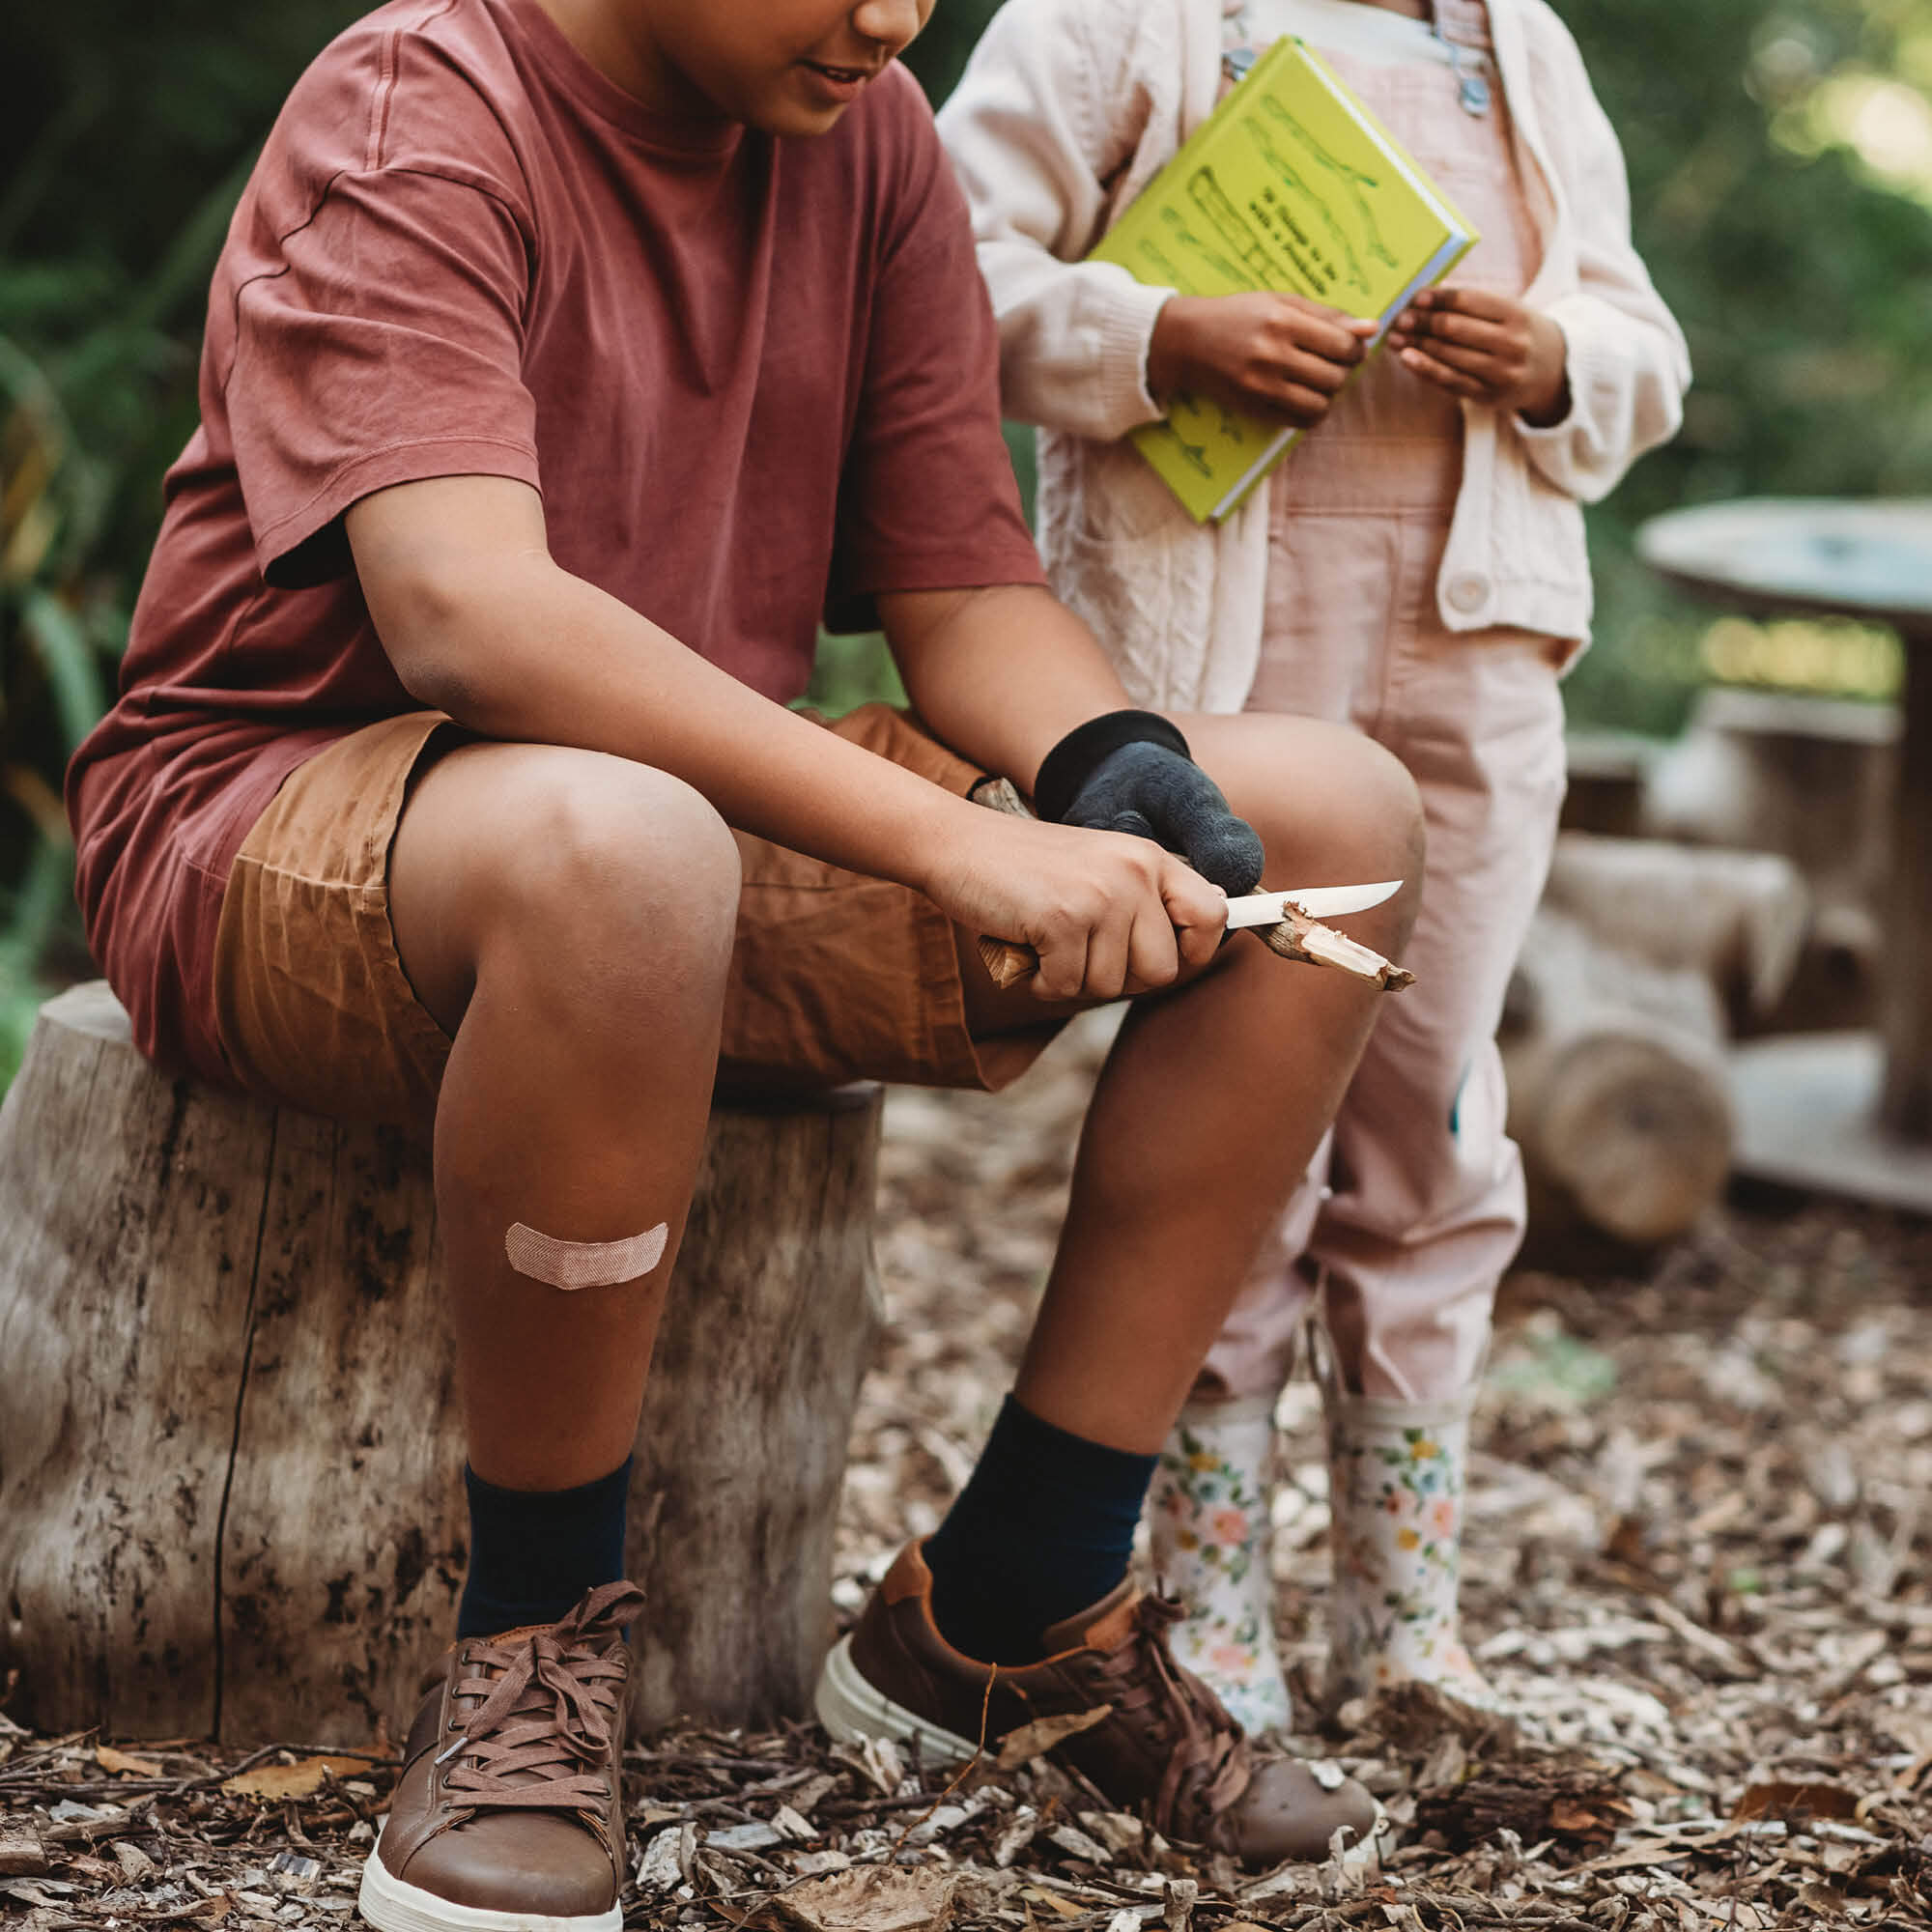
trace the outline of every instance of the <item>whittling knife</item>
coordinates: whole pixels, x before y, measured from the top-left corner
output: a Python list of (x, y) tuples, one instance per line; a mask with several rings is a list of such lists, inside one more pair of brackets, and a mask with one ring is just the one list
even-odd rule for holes
[(1289, 904), (1309, 919), (1326, 919), (1368, 909), (1388, 900), (1404, 884), (1399, 879), (1370, 884), (1331, 887), (1293, 889), (1277, 893), (1262, 893), (1229, 899), (1226, 925), (1231, 930), (1277, 924), (1287, 918)]
[[(1345, 935), (1328, 931), (1318, 921), (1368, 909), (1385, 901), (1401, 889), (1402, 880), (1367, 884), (1297, 889), (1241, 896), (1228, 900), (1226, 929), (1259, 928), (1265, 943), (1283, 957), (1338, 967), (1394, 992), (1413, 982), (1413, 976)], [(1031, 946), (982, 936), (978, 949), (996, 985), (1004, 990), (1038, 970), (1038, 956)]]

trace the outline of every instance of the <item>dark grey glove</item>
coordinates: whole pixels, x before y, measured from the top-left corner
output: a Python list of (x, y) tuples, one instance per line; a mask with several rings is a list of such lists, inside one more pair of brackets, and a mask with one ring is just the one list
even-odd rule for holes
[(1178, 855), (1233, 897), (1252, 892), (1262, 876), (1264, 851), (1252, 826), (1233, 813), (1215, 782), (1191, 759), (1184, 737), (1171, 723), (1148, 711), (1121, 711), (1088, 721), (1062, 739), (1043, 760), (1033, 791), (1039, 817), (1093, 829), (1110, 830), (1148, 838)]

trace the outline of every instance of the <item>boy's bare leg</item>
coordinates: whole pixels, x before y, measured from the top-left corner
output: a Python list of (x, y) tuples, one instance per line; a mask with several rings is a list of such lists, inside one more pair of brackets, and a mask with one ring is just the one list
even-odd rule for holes
[[(821, 1676), (816, 1708), (835, 1736), (921, 1734), (963, 1755), (1027, 1719), (1079, 1712), (1079, 1743), (1066, 1749), (1117, 1806), (1145, 1810), (1161, 1831), (1212, 1843), (1258, 1866), (1325, 1856), (1339, 1831), (1359, 1840), (1375, 1827), (1376, 1804), (1362, 1788), (1275, 1754), (1250, 1754), (1237, 1727), (1195, 1680), (1176, 1671), (1161, 1633), (1172, 1606), (1136, 1601), (1128, 1578), (1133, 1534), (1158, 1451), (1264, 1236), (1338, 1104), (1384, 996), (1336, 972), (1291, 964), (1238, 934), (1190, 981), (1131, 1010), (1090, 1106), (1058, 1254), (1013, 1396), (1002, 1406), (969, 1479), (934, 1533), (903, 1552)], [(1369, 740), (1303, 720), (1242, 718), (1183, 721), (1193, 753), (1264, 841), (1267, 883), (1278, 887), (1406, 878), (1408, 889), (1350, 927), (1377, 949), (1399, 953), (1411, 919), (1422, 858), (1420, 804), (1406, 772)], [(1039, 1005), (997, 993), (968, 965), (969, 1013), (991, 1030), (1021, 1024)]]
[[(1341, 1099), (1385, 995), (1337, 972), (1284, 961), (1248, 936), (1236, 935), (1210, 971), (1172, 994), (1141, 1000), (1128, 1016), (1090, 1105), (1059, 1250), (1014, 1392), (1035, 1415), (1088, 1440), (1149, 1455), (1160, 1448), (1274, 1216), (1289, 1197)], [(1423, 863), (1420, 811), (1412, 782), (1395, 759), (1357, 734), (1312, 721), (1255, 714), (1180, 720), (1196, 757), (1264, 840), (1267, 888), (1405, 878), (1406, 891), (1382, 906), (1345, 921), (1346, 929), (1378, 951), (1399, 956), (1414, 914)], [(1026, 1020), (1024, 992), (999, 995), (978, 987), (968, 970), (976, 1021), (989, 1030)]]
[[(424, 773), (406, 807), (390, 863), (391, 912), (401, 956), (419, 997), (454, 1039), (435, 1123), (436, 1186), (472, 1469), (504, 1490), (553, 1492), (607, 1476), (631, 1454), (650, 1351), (705, 1132), (739, 886), (737, 853), (722, 821), (696, 792), (672, 778), (613, 756), (548, 747), (474, 743), (450, 752)], [(640, 1277), (566, 1292), (513, 1268), (504, 1243), (517, 1223), (563, 1243), (617, 1243), (666, 1226), (663, 1257)]]

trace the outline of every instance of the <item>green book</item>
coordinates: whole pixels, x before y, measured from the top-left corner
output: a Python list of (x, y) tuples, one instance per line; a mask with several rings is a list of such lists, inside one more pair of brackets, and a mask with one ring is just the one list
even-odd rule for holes
[[(1284, 37), (1269, 48), (1093, 250), (1092, 258), (1118, 263), (1140, 280), (1195, 297), (1272, 290), (1303, 296), (1379, 325), (1371, 350), (1418, 291), (1441, 279), (1477, 241), (1476, 232), (1321, 57), (1297, 38)], [(1197, 523), (1227, 517), (1288, 451), (1302, 432), (1179, 393), (1165, 419), (1134, 431), (1133, 441)]]

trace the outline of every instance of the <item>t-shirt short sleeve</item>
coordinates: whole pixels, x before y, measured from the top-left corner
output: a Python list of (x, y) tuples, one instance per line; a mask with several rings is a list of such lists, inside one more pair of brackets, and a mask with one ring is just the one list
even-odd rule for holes
[(333, 178), (306, 222), (278, 241), (273, 268), (245, 281), (236, 297), (235, 350), (224, 391), (237, 469), (259, 566), (271, 585), (299, 586), (339, 573), (348, 563), (336, 520), (357, 498), (397, 483), (463, 473), (500, 474), (540, 486), (533, 401), (521, 376), (530, 255), (519, 218), (503, 199), (482, 187), (421, 170), (393, 166)]
[(962, 587), (1045, 581), (1023, 511), (1000, 423), (997, 331), (976, 261), (968, 213), (922, 99), (904, 131), (909, 159), (897, 204), (906, 212), (887, 242), (871, 303), (863, 388), (841, 484), (838, 547), (829, 610), (878, 591)]

